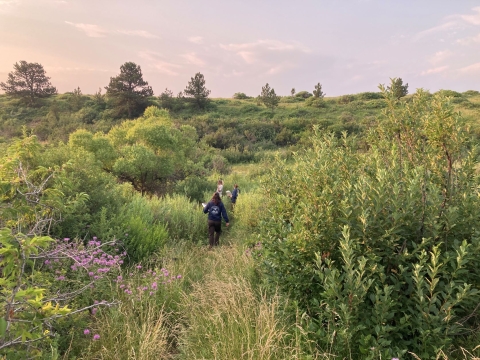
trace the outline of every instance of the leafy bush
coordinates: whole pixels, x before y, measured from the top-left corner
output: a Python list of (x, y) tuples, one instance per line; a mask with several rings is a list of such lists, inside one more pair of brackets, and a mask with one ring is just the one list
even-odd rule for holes
[(480, 92), (475, 90), (470, 90), (463, 92), (462, 95), (468, 97), (476, 96), (480, 95)]
[(184, 195), (192, 201), (196, 201), (196, 202), (200, 203), (205, 200), (203, 196), (204, 192), (208, 189), (212, 187), (211, 182), (204, 178), (196, 176), (191, 176), (193, 177), (188, 177), (183, 180), (178, 182), (175, 187), (175, 191), (176, 193)]
[(319, 108), (323, 108), (326, 107), (326, 102), (323, 98), (319, 97), (314, 97), (312, 96), (305, 100), (305, 105), (308, 106)]
[(442, 90), (444, 89), (440, 90), (436, 93), (443, 95), (441, 96), (456, 98), (461, 98), (463, 95), (461, 93), (451, 90)]
[(247, 163), (253, 161), (254, 161), (254, 153), (247, 150), (241, 151), (237, 148), (232, 147), (222, 151), (221, 154), (227, 159), (228, 163), (232, 164)]
[(385, 93), (389, 104), (383, 120), (368, 139), (368, 151), (358, 152), (355, 138), (316, 135), (311, 148), (294, 155), (294, 163), (286, 168), (284, 161), (279, 161), (264, 182), (264, 192), (268, 199), (261, 229), (262, 248), (257, 257), (267, 280), (294, 298), (312, 319), (315, 325), (310, 324), (320, 348), (327, 348), (341, 356), (356, 358), (384, 358), (401, 357), (408, 350), (425, 359), (434, 357), (439, 351), (448, 349), (466, 329), (478, 326), (478, 319), (473, 315), (477, 306), (480, 283), (480, 218), (476, 209), (480, 206), (479, 179), (476, 173), (476, 154), (463, 131), (461, 119), (441, 94), (432, 97), (419, 89), (410, 103), (399, 102), (394, 94)]
[(296, 99), (297, 98), (306, 99), (313, 96), (313, 94), (307, 91), (301, 91), (295, 94)]
[(233, 94), (233, 98), (236, 99), (241, 100), (251, 98), (249, 97), (244, 93), (240, 92)]
[(355, 95), (356, 99), (361, 100), (371, 100), (382, 99), (385, 97), (379, 92), (364, 92)]
[(353, 95), (344, 95), (338, 98), (338, 103), (341, 104), (346, 104), (351, 102), (355, 100), (355, 96)]

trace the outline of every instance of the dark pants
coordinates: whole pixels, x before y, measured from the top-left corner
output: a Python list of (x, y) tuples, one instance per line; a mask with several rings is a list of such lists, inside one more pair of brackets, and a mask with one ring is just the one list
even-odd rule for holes
[(210, 247), (219, 245), (219, 239), (221, 232), (221, 221), (214, 221), (208, 220), (209, 243)]

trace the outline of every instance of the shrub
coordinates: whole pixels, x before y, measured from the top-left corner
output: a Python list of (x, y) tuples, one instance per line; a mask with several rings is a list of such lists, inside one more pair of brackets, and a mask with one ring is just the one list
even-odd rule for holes
[(338, 355), (353, 358), (383, 358), (402, 357), (408, 349), (422, 358), (429, 358), (459, 341), (458, 336), (479, 324), (471, 316), (478, 304), (480, 268), (480, 219), (476, 210), (480, 205), (475, 152), (470, 152), (469, 136), (463, 132), (462, 121), (442, 95), (431, 97), (420, 89), (410, 103), (401, 103), (394, 94), (385, 93), (389, 106), (382, 121), (368, 139), (368, 151), (358, 152), (355, 137), (316, 136), (312, 140), (313, 147), (294, 155), (294, 163), (289, 167), (279, 160), (264, 181), (264, 192), (267, 197), (261, 230), (262, 247), (257, 257), (267, 280), (294, 298), (314, 321), (310, 329), (315, 332), (318, 345)]
[(468, 97), (476, 96), (480, 95), (480, 92), (475, 90), (470, 90), (463, 92), (462, 95)]
[(233, 95), (234, 100), (235, 99), (242, 100), (250, 98), (246, 94), (241, 92), (238, 92)]
[(360, 93), (355, 96), (358, 100), (370, 100), (383, 99), (383, 97), (382, 93), (378, 92), (362, 92), (364, 93)]
[(440, 90), (437, 93), (443, 96), (448, 97), (457, 98), (461, 98), (462, 96), (462, 94), (458, 92), (451, 90), (442, 90), (444, 89)]
[(344, 95), (338, 98), (338, 103), (341, 104), (347, 104), (355, 100), (355, 97), (352, 95)]
[(207, 179), (196, 176), (191, 176), (193, 177), (188, 177), (181, 181), (177, 182), (175, 189), (176, 193), (184, 195), (192, 201), (196, 201), (196, 202), (200, 203), (205, 200), (203, 196), (204, 192), (208, 189), (212, 187), (212, 184)]
[(295, 94), (296, 99), (297, 98), (306, 99), (313, 96), (313, 94), (307, 91), (301, 91)]
[(319, 97), (312, 97), (314, 96), (310, 97), (306, 100), (305, 101), (305, 105), (308, 106), (319, 108), (323, 108), (326, 107), (326, 102), (323, 98)]

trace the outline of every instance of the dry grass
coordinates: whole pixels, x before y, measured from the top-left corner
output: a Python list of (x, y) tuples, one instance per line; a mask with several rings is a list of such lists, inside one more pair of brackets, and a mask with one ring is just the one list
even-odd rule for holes
[(93, 359), (112, 360), (127, 359), (150, 360), (167, 359), (171, 359), (172, 349), (169, 340), (170, 327), (167, 324), (168, 315), (163, 310), (158, 308), (153, 301), (140, 303), (137, 305), (133, 301), (120, 304), (118, 308), (108, 312), (103, 315), (100, 321), (103, 327), (97, 331), (101, 337), (101, 342), (93, 342), (86, 356), (81, 359)]
[(282, 317), (284, 306), (278, 296), (269, 299), (263, 294), (258, 294), (254, 289), (248, 278), (249, 269), (252, 265), (251, 260), (247, 255), (239, 254), (239, 249), (233, 247), (223, 247), (211, 252), (204, 260), (205, 266), (211, 268), (211, 273), (205, 276), (204, 281), (193, 284), (191, 292), (184, 294), (183, 299), (184, 327), (179, 336), (180, 351), (183, 359), (253, 359), (257, 360), (270, 359), (299, 359), (302, 352), (296, 339), (288, 335), (286, 326), (287, 322)]

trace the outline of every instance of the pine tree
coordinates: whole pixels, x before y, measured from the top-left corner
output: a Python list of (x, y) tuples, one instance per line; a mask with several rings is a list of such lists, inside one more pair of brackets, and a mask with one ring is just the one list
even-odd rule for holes
[(260, 95), (260, 98), (264, 105), (271, 109), (273, 111), (276, 106), (278, 106), (278, 105), (280, 98), (276, 94), (273, 88), (270, 88), (269, 84), (267, 83), (266, 85), (262, 87), (262, 91)]
[(0, 88), (8, 95), (25, 101), (29, 106), (34, 105), (37, 99), (51, 96), (57, 94), (57, 89), (51, 85), (49, 76), (48, 78), (42, 65), (38, 63), (29, 63), (25, 61), (21, 61), (14, 64), (14, 71), (9, 73), (6, 83), (2, 82), (0, 84)]
[(200, 73), (196, 73), (194, 78), (192, 77), (187, 86), (184, 92), (185, 97), (189, 98), (199, 109), (204, 109), (208, 103), (209, 100), (208, 97), (211, 91), (205, 87), (205, 82), (204, 75)]
[(120, 74), (115, 77), (111, 77), (109, 85), (105, 87), (107, 97), (114, 105), (118, 111), (118, 115), (120, 116), (126, 113), (129, 118), (141, 114), (149, 104), (148, 97), (153, 96), (153, 90), (143, 78), (142, 72), (140, 66), (132, 62), (127, 62), (120, 67)]

